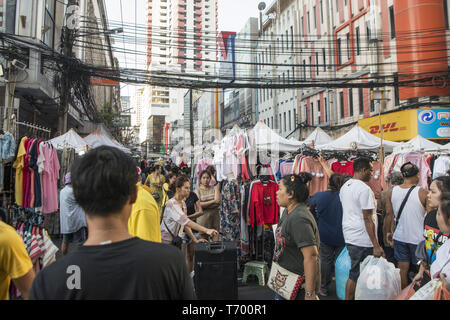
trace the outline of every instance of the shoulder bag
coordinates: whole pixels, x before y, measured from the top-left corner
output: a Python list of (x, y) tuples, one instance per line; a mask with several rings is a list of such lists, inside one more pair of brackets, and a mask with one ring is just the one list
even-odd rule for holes
[(394, 230), (396, 229), (399, 223), (399, 222), (401, 215), (402, 212), (411, 193), (416, 186), (412, 186), (408, 191), (401, 205), (396, 219), (395, 222)]
[(287, 300), (294, 300), (297, 296), (299, 290), (305, 286), (304, 280), (305, 280), (304, 276), (298, 275), (280, 266), (277, 262), (274, 261), (273, 260), (267, 286), (275, 292)]
[(173, 234), (168, 227), (164, 220), (163, 221), (163, 222), (166, 228), (172, 237), (173, 238), (171, 244), (172, 245), (180, 249), (181, 249), (182, 243), (182, 238), (180, 236), (176, 235)]

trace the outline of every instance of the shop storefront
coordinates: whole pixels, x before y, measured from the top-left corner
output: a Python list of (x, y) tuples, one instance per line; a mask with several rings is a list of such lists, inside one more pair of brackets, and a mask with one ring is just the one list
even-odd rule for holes
[(380, 137), (382, 127), (383, 133), (383, 139), (394, 141), (407, 141), (419, 135), (426, 139), (439, 140), (446, 140), (450, 139), (450, 108), (429, 108), (425, 109), (421, 109), (407, 110), (381, 115), (381, 127), (380, 124), (380, 118), (376, 116), (364, 119), (358, 121), (359, 125), (373, 135)]

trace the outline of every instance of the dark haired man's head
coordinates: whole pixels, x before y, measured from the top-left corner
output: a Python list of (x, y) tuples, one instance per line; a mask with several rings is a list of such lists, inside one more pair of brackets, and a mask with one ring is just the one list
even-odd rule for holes
[(403, 175), (402, 176), (401, 172), (395, 171), (396, 172), (392, 172), (389, 178), (389, 183), (394, 186), (397, 186), (403, 184), (404, 180)]
[(401, 172), (405, 181), (406, 181), (413, 184), (418, 184), (420, 180), (420, 171), (418, 167), (414, 164), (410, 162), (403, 164), (401, 168)]
[(298, 175), (287, 175), (283, 177), (280, 183), (278, 192), (277, 193), (277, 201), (280, 206), (286, 207), (290, 204), (295, 203), (304, 203), (308, 199), (309, 195), (309, 190), (306, 184), (312, 180), (312, 175), (305, 172), (303, 172)]
[(75, 198), (78, 203), (89, 216), (107, 216), (111, 214), (119, 213), (123, 211), (124, 207), (128, 206), (131, 213), (131, 205), (136, 201), (137, 193), (136, 181), (138, 180), (138, 174), (133, 159), (117, 148), (112, 147), (102, 146), (89, 151), (83, 156), (74, 162), (72, 170), (72, 182)]
[(373, 172), (373, 167), (372, 162), (369, 158), (363, 157), (356, 159), (353, 164), (354, 173), (354, 177), (363, 181), (364, 182), (368, 182), (372, 178)]
[(336, 173), (335, 173), (331, 175), (329, 181), (329, 186), (330, 190), (335, 191), (340, 191), (341, 188), (345, 182), (345, 177), (340, 174)]

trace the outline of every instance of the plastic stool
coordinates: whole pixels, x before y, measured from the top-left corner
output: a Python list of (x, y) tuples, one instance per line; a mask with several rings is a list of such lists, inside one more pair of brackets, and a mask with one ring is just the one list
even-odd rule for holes
[(266, 262), (258, 261), (250, 261), (245, 264), (243, 278), (241, 282), (246, 283), (249, 275), (253, 275), (257, 277), (258, 279), (259, 285), (264, 286), (266, 282), (266, 274), (268, 274), (268, 266)]

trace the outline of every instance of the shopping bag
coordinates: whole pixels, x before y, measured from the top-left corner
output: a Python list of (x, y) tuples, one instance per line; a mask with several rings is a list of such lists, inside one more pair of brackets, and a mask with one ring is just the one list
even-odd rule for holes
[(443, 284), (442, 284), (436, 288), (434, 295), (433, 300), (450, 300), (450, 292), (445, 288)]
[(361, 264), (360, 269), (360, 275), (357, 281), (355, 296), (355, 300), (391, 300), (400, 294), (401, 290), (401, 285), (400, 270), (396, 268), (393, 264), (389, 262), (383, 257), (377, 258), (371, 255), (366, 258)]
[(347, 246), (341, 252), (336, 260), (335, 265), (336, 290), (337, 297), (341, 300), (345, 300), (345, 294), (346, 284), (349, 277), (349, 273), (351, 268), (351, 261), (350, 257), (348, 253)]
[(412, 283), (401, 291), (399, 295), (394, 298), (394, 300), (407, 300), (412, 297), (415, 293), (414, 286), (414, 282)]
[(435, 293), (435, 292), (441, 283), (442, 283), (440, 279), (433, 279), (430, 281), (418, 290), (409, 300), (433, 300)]

